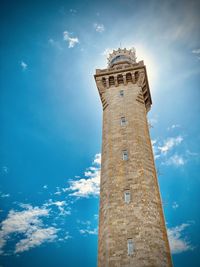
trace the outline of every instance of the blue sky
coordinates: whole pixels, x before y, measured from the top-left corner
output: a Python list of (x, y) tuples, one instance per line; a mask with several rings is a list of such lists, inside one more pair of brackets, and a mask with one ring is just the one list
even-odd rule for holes
[(200, 178), (199, 174), (200, 152), (200, 107), (199, 103), (200, 93), (200, 34), (199, 1), (130, 1), (126, 0), (106, 1), (29, 1), (1, 1), (0, 83), (0, 121), (1, 125), (0, 142), (0, 196), (1, 204), (0, 215), (1, 221), (0, 240), (0, 267), (27, 266), (69, 267), (96, 266), (97, 258), (98, 206), (101, 142), (102, 112), (100, 101), (93, 77), (96, 68), (106, 68), (106, 56), (108, 52), (119, 47), (135, 47), (138, 60), (144, 60), (147, 67), (153, 103), (152, 109), (148, 116), (151, 134), (168, 232), (175, 267), (200, 267), (200, 196)]

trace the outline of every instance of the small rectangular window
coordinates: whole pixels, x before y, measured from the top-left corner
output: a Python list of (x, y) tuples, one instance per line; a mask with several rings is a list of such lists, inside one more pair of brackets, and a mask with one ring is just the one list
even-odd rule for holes
[(128, 255), (132, 255), (134, 251), (133, 239), (132, 241), (132, 239), (128, 239), (127, 243), (128, 251)]
[(128, 160), (128, 154), (127, 150), (124, 150), (122, 156), (122, 157), (124, 161)]
[(124, 195), (124, 199), (125, 203), (130, 203), (131, 197), (130, 191), (125, 191)]
[(120, 96), (123, 97), (124, 95), (124, 91), (122, 90), (120, 90)]
[(121, 117), (121, 126), (125, 126), (126, 125), (126, 121), (125, 117)]

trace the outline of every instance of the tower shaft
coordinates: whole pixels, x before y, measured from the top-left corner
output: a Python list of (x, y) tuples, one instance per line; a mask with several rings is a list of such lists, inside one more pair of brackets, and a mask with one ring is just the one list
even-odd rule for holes
[(162, 207), (149, 132), (147, 120), (147, 113), (151, 105), (151, 98), (147, 78), (146, 69), (142, 61), (138, 63), (132, 62), (123, 57), (116, 60), (117, 63), (104, 70), (97, 70), (95, 77), (102, 102), (103, 108), (103, 129), (102, 152), (102, 162), (100, 192), (99, 231), (98, 258), (98, 267), (171, 267), (172, 265), (169, 246)]

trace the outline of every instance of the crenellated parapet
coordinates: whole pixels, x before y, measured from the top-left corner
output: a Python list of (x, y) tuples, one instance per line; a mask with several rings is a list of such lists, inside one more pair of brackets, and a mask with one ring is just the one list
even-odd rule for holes
[(128, 50), (126, 48), (122, 49), (120, 48), (117, 50), (113, 50), (113, 51), (110, 55), (109, 53), (108, 62), (108, 66), (110, 67), (114, 67), (116, 65), (121, 64), (125, 62), (132, 63), (130, 64), (135, 64), (136, 62), (136, 57), (135, 50), (136, 49), (132, 48)]
[[(147, 75), (146, 68), (143, 61), (136, 62), (135, 51), (136, 50), (119, 49), (110, 54), (108, 61), (108, 68), (103, 70), (97, 69), (95, 75), (94, 75), (99, 92), (102, 101), (103, 94), (105, 91), (113, 87), (119, 87), (123, 86), (126, 90), (126, 86), (130, 86), (130, 84), (140, 86), (147, 112), (149, 111), (152, 103), (151, 96), (149, 88), (148, 79)], [(117, 57), (116, 62), (114, 59)], [(120, 58), (119, 56), (124, 56)], [(133, 89), (134, 91), (134, 86)]]

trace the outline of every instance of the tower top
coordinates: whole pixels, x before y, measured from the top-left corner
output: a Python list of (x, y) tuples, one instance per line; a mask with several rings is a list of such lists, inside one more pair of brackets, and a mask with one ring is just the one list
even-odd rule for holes
[(144, 102), (146, 107), (147, 112), (149, 111), (152, 103), (147, 74), (146, 70), (146, 66), (145, 66), (143, 61), (136, 62), (136, 53), (134, 48), (129, 49), (123, 48), (118, 48), (117, 50), (113, 50), (109, 55), (107, 59), (108, 59), (108, 64), (107, 68), (103, 69), (96, 69), (96, 74), (94, 75), (99, 92), (103, 104), (103, 108), (107, 107), (104, 97), (104, 93), (106, 93), (108, 88), (116, 88), (119, 86), (130, 88), (132, 82), (134, 88), (134, 86), (141, 88), (143, 95), (139, 101)]
[(124, 49), (118, 48), (118, 50), (113, 50), (113, 51), (110, 55), (109, 53), (108, 62), (108, 66), (111, 67), (112, 67), (117, 64), (128, 63), (132, 63), (132, 64), (136, 63), (136, 53), (135, 48), (132, 48), (128, 50), (125, 47)]

